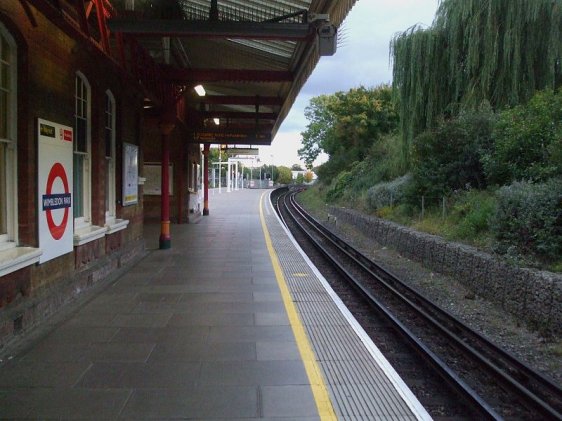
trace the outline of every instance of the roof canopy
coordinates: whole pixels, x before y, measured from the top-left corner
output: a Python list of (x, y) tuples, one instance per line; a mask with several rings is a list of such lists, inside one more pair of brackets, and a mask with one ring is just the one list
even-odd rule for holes
[[(195, 131), (193, 142), (201, 143), (269, 144), (293, 103), (299, 91), (321, 56), (335, 52), (337, 29), (356, 0), (139, 0), (112, 0), (116, 13), (107, 19), (107, 26), (111, 32), (139, 44), (157, 64), (159, 82), (173, 87), (177, 99), (184, 100), (188, 126)], [(200, 97), (192, 88), (201, 84), (207, 93)], [(145, 107), (160, 106), (153, 96)]]

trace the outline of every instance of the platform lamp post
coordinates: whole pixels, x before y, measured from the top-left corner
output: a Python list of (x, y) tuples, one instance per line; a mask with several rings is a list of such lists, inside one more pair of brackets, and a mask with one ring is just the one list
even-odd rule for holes
[(221, 172), (222, 162), (222, 157), (220, 145), (219, 146), (219, 158), (218, 173), (219, 183), (218, 188), (219, 194), (222, 193), (222, 176)]
[(203, 215), (208, 217), (209, 213), (209, 151), (210, 147), (209, 143), (204, 145), (203, 154), (204, 158), (203, 163), (204, 168), (203, 173), (204, 181), (203, 179), (204, 187), (204, 198)]
[(231, 191), (231, 164), (230, 159), (228, 159), (227, 164), (227, 193), (230, 193)]
[(169, 185), (169, 166), (170, 158), (169, 137), (175, 126), (175, 118), (171, 118), (168, 116), (164, 116), (159, 124), (159, 128), (161, 135), (162, 148), (161, 167), (161, 231), (159, 241), (159, 249), (167, 249), (171, 248), (170, 221), (170, 208)]
[(237, 191), (239, 190), (239, 174), (238, 169), (239, 169), (238, 165), (238, 161), (236, 161), (235, 160), (234, 165), (235, 170), (233, 180), (234, 178), (234, 190)]

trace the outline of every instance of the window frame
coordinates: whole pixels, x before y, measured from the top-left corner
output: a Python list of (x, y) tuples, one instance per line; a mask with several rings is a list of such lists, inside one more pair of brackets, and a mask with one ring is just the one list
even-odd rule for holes
[(18, 203), (17, 162), (18, 158), (17, 144), (18, 134), (17, 130), (18, 118), (17, 98), (18, 90), (18, 46), (15, 39), (7, 28), (0, 21), (0, 34), (10, 48), (9, 55), (10, 78), (9, 83), (8, 107), (6, 111), (7, 117), (7, 137), (0, 140), (5, 147), (4, 166), (0, 170), (4, 172), (4, 192), (0, 200), (6, 204), (5, 213), (6, 225), (5, 232), (0, 233), (0, 278), (6, 275), (39, 262), (41, 250), (33, 247), (23, 247), (19, 245), (18, 230)]
[[(104, 151), (104, 155), (107, 168), (106, 169), (106, 181), (105, 190), (109, 192), (105, 206), (105, 223), (107, 227), (115, 223), (116, 219), (116, 103), (114, 95), (110, 90), (105, 90), (104, 131), (104, 142), (105, 140), (106, 130), (111, 130), (110, 147), (110, 156), (105, 155), (107, 151)], [(111, 105), (111, 110), (108, 110), (108, 105)], [(107, 125), (109, 121), (110, 126)]]
[[(0, 21), (0, 35), (6, 42), (9, 47), (8, 57), (9, 73), (8, 96), (8, 107), (6, 111), (7, 117), (6, 121), (7, 125), (7, 138), (0, 138), (0, 142), (5, 145), (4, 168), (4, 185), (0, 191), (3, 189), (5, 193), (5, 200), (1, 201), (5, 203), (6, 232), (0, 233), (0, 250), (16, 246), (18, 242), (18, 228), (17, 214), (18, 216), (17, 191), (17, 45), (15, 40), (5, 26)], [(15, 110), (15, 112), (10, 113), (10, 110)]]
[(75, 133), (75, 140), (73, 150), (73, 155), (83, 155), (84, 165), (82, 172), (82, 202), (83, 212), (82, 216), (74, 217), (74, 226), (75, 232), (82, 228), (86, 228), (92, 225), (91, 216), (91, 108), (92, 90), (88, 80), (82, 72), (77, 71), (75, 75), (75, 112), (74, 116), (75, 120), (75, 129), (77, 126), (77, 119), (85, 117), (82, 115), (78, 116), (78, 100), (83, 101), (83, 97), (78, 97), (78, 81), (81, 82), (86, 93), (86, 108), (85, 112), (86, 130), (86, 151), (77, 151), (78, 145), (77, 137), (78, 133)]

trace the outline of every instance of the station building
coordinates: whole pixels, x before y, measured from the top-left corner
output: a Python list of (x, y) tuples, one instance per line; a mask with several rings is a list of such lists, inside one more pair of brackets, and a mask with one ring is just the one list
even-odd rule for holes
[(161, 221), (160, 248), (171, 247), (170, 224), (189, 223), (200, 214), (209, 215), (208, 182), (207, 157), (210, 144), (257, 145), (270, 144), (301, 88), (322, 55), (332, 55), (336, 49), (336, 32), (355, 0), (253, 1), (243, 5), (235, 1), (136, 1), (120, 0), (5, 0), (0, 3), (0, 347), (38, 323), (94, 285), (112, 279), (144, 255), (143, 224)]

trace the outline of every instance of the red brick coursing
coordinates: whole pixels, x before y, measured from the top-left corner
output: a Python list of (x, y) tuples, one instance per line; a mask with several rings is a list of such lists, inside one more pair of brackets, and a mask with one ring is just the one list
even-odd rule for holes
[[(54, 311), (60, 302), (51, 298), (46, 299), (45, 291), (80, 291), (94, 280), (83, 279), (83, 275), (99, 264), (107, 269), (95, 275), (100, 279), (108, 277), (109, 269), (122, 266), (121, 256), (129, 256), (124, 261), (132, 261), (141, 252), (143, 215), (142, 196), (137, 205), (123, 207), (120, 200), (122, 193), (122, 142), (139, 145), (144, 96), (137, 85), (114, 61), (103, 54), (97, 46), (61, 24), (62, 15), (51, 20), (34, 7), (32, 2), (0, 1), (0, 23), (15, 40), (17, 47), (17, 160), (18, 246), (39, 247), (38, 226), (38, 179), (37, 119), (40, 118), (73, 127), (75, 107), (75, 80), (78, 71), (88, 79), (91, 89), (91, 223), (103, 227), (105, 223), (105, 173), (106, 167), (104, 133), (105, 123), (105, 95), (107, 90), (111, 91), (116, 101), (116, 217), (130, 220), (126, 229), (74, 248), (72, 252), (42, 264), (37, 264), (0, 277), (0, 338), (14, 330), (13, 311), (33, 301), (33, 323), (48, 313), (46, 308)], [(19, 316), (16, 328), (28, 324), (29, 312), (23, 311)], [(28, 18), (23, 6), (24, 2), (30, 9), (33, 19)], [(74, 294), (59, 293), (64, 296)]]

